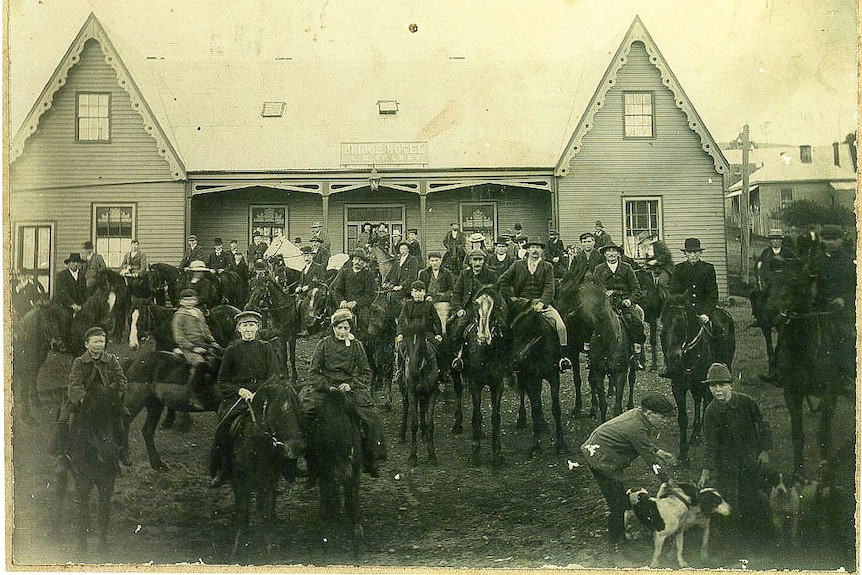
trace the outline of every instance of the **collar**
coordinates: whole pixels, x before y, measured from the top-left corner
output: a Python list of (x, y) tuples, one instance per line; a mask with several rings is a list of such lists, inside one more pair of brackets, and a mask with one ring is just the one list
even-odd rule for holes
[(619, 267), (620, 262), (618, 260), (616, 263), (612, 264), (608, 262), (606, 262), (607, 267), (613, 272), (615, 273)]
[(74, 271), (70, 269), (68, 269), (69, 272), (72, 276), (74, 278), (77, 280), (80, 269)]
[(106, 351), (102, 352), (98, 359), (92, 357), (89, 351), (85, 351), (83, 355), (79, 357), (82, 363), (94, 363), (98, 362), (105, 363), (109, 363), (108, 355)]
[(716, 408), (721, 412), (725, 412), (732, 409), (733, 410), (737, 409), (739, 405), (739, 395), (737, 392), (731, 391), (731, 396), (729, 402), (721, 402), (714, 400), (710, 403), (715, 404)]

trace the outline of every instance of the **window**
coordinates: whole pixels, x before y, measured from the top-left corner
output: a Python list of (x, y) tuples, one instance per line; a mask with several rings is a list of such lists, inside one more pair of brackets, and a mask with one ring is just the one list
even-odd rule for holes
[(50, 278), (52, 243), (52, 226), (48, 224), (25, 224), (18, 227), (17, 255), (16, 264), (17, 269), (20, 273), (35, 276), (48, 293), (50, 286)]
[(264, 101), (261, 113), (261, 117), (282, 117), (286, 103), (279, 101)]
[(108, 142), (110, 138), (110, 93), (77, 93), (77, 107), (76, 116), (77, 120), (76, 133), (77, 141), (100, 142)]
[(627, 138), (651, 138), (654, 136), (653, 113), (653, 100), (651, 92), (624, 92), (624, 136)]
[(780, 199), (779, 201), (780, 209), (783, 209), (789, 206), (793, 201), (793, 188), (780, 188)]
[(371, 223), (374, 232), (381, 222), (387, 224), (387, 230), (391, 237), (395, 230), (404, 236), (405, 221), (404, 214), (404, 207), (400, 205), (376, 205), (351, 205), (345, 207), (345, 244), (348, 248), (344, 251), (348, 253), (359, 247), (356, 242), (357, 237), (361, 230), (362, 224), (366, 222)]
[(119, 268), (124, 254), (129, 251), (131, 240), (134, 236), (136, 208), (133, 204), (118, 205), (95, 204), (93, 209), (94, 234), (95, 238), (94, 243), (95, 252), (101, 254), (109, 268)]
[(250, 222), (251, 222), (248, 241), (250, 246), (253, 242), (253, 238), (252, 234), (256, 231), (260, 232), (264, 240), (268, 245), (272, 240), (274, 230), (279, 229), (284, 236), (289, 238), (288, 234), (287, 221), (288, 211), (286, 206), (264, 205), (257, 205), (255, 206), (250, 206)]
[(661, 198), (631, 198), (624, 200), (625, 225), (624, 234), (624, 243), (623, 247), (626, 255), (635, 259), (644, 258), (650, 255), (651, 245), (648, 240), (653, 237), (661, 240), (663, 236), (661, 224)]
[(801, 163), (811, 163), (812, 159), (812, 150), (810, 145), (800, 145), (800, 159)]
[(486, 242), (485, 246), (491, 247), (497, 235), (497, 207), (495, 202), (482, 202), (480, 203), (461, 203), (459, 207), (460, 213), (460, 218), (459, 218), (461, 229), (467, 236), (475, 232), (481, 233), (485, 236)]

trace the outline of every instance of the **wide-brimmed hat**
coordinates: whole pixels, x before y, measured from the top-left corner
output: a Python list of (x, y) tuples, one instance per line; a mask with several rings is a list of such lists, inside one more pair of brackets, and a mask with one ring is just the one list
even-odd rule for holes
[(223, 241), (222, 238), (218, 237), (216, 237), (213, 241), (213, 245), (216, 246), (223, 245)]
[(256, 261), (255, 260), (253, 267), (254, 271), (265, 271), (268, 269), (267, 264), (264, 260), (260, 259)]
[(351, 259), (358, 257), (359, 258), (367, 262), (369, 261), (369, 258), (367, 254), (364, 250), (360, 249), (355, 249), (351, 254)]
[(603, 228), (603, 224), (601, 220), (596, 220), (595, 225), (594, 227), (599, 228)]
[(700, 240), (697, 238), (686, 238), (684, 243), (684, 247), (679, 250), (685, 252), (690, 252), (705, 251), (705, 248), (701, 246)]
[(83, 263), (83, 261), (81, 257), (81, 254), (77, 252), (73, 252), (72, 254), (71, 252), (68, 258), (64, 260), (64, 264), (73, 263)]
[(399, 250), (402, 245), (409, 247), (408, 248), (409, 250), (410, 246), (410, 243), (404, 240), (397, 242), (395, 245), (396, 250)]
[(485, 252), (479, 249), (472, 249), (468, 254), (468, 258), (470, 259), (477, 258), (486, 259), (487, 256)]
[(322, 223), (319, 221), (315, 221), (311, 224), (311, 228), (316, 228), (314, 227), (321, 228), (322, 228)]
[(466, 239), (470, 243), (475, 243), (484, 242), (486, 238), (485, 237), (484, 235), (478, 232), (474, 232)]
[(251, 310), (242, 311), (234, 316), (234, 321), (238, 324), (245, 321), (255, 321), (260, 324), (262, 322), (262, 318), (261, 314), (255, 311)]
[(726, 365), (722, 363), (713, 363), (708, 370), (707, 377), (702, 383), (710, 384), (729, 383), (733, 380), (730, 371)]
[(352, 322), (354, 319), (354, 315), (350, 310), (346, 309), (339, 309), (333, 313), (330, 320), (330, 324), (333, 326), (346, 320)]
[(322, 243), (320, 244), (324, 243), (322, 238), (318, 236), (312, 236), (309, 241), (311, 242)]
[(599, 250), (603, 255), (607, 249), (614, 249), (618, 251), (618, 252), (622, 254), (623, 253), (623, 249), (619, 246), (613, 243), (611, 243), (606, 245), (599, 248)]
[(640, 403), (640, 407), (662, 415), (667, 415), (672, 414), (675, 410), (674, 404), (663, 395), (657, 392), (648, 392), (641, 396)]
[(189, 266), (184, 268), (184, 271), (189, 271), (196, 272), (194, 271), (209, 272), (213, 272), (213, 270), (207, 267), (205, 263), (201, 260), (195, 260), (190, 262)]
[(411, 283), (410, 289), (411, 287), (411, 290), (421, 290), (425, 291), (427, 288), (426, 289), (426, 284), (421, 280), (416, 280)]
[(545, 249), (546, 244), (540, 237), (536, 236), (530, 236), (527, 240), (525, 246), (528, 247), (532, 245), (537, 245)]
[(193, 240), (198, 241), (198, 237), (194, 234), (192, 234), (188, 236), (188, 240)]
[(767, 237), (769, 239), (785, 239), (785, 234), (781, 228), (773, 228), (769, 230)]
[(310, 245), (305, 245), (300, 248), (300, 252), (303, 254), (313, 254), (313, 249)]
[(196, 291), (190, 288), (186, 288), (181, 292), (180, 297), (183, 298), (198, 298), (198, 295)]

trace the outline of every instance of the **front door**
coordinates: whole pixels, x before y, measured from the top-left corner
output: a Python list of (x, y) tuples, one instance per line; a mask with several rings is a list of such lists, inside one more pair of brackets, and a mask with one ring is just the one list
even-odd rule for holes
[(372, 229), (376, 231), (378, 226), (381, 222), (385, 223), (391, 239), (394, 230), (403, 235), (405, 224), (405, 210), (403, 205), (349, 205), (345, 207), (345, 244), (348, 248), (345, 252), (350, 253), (358, 247), (356, 239), (364, 223), (371, 223)]

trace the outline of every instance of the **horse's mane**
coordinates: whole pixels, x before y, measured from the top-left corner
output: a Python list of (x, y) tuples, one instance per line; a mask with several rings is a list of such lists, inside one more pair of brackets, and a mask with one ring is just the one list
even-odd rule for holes
[(653, 244), (653, 259), (656, 260), (658, 267), (672, 267), (674, 264), (672, 254), (670, 250), (665, 243), (661, 241), (658, 241)]

